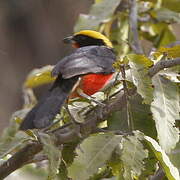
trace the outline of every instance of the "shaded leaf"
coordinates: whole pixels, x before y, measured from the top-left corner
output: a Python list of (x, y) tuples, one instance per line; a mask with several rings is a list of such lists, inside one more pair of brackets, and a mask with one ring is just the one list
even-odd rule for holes
[(141, 33), (145, 39), (146, 39), (152, 42), (155, 47), (158, 48), (162, 46), (165, 46), (176, 41), (176, 38), (172, 30), (171, 26), (166, 23), (162, 22), (156, 23), (146, 22), (148, 23), (144, 23), (141, 27)]
[(57, 175), (59, 180), (67, 180), (68, 178), (68, 174), (66, 165), (62, 160), (61, 163), (59, 167), (59, 173)]
[(164, 7), (176, 12), (180, 12), (179, 0), (170, 0), (172, 1), (167, 0), (163, 0), (162, 3), (162, 7)]
[(153, 62), (145, 56), (143, 55), (142, 55), (131, 54), (126, 57), (129, 59), (129, 63), (131, 68), (131, 72), (133, 77), (133, 82), (134, 84), (137, 88), (137, 92), (141, 95), (144, 100), (144, 103), (149, 104), (151, 103), (153, 96), (152, 97), (153, 92), (152, 83), (150, 78), (148, 75), (148, 70), (151, 65), (153, 65)]
[(112, 153), (115, 148), (119, 143), (121, 140), (121, 136), (116, 135), (112, 134), (108, 133), (110, 134), (98, 134), (92, 135), (83, 141), (79, 148), (76, 150), (77, 154), (77, 156), (72, 164), (68, 169), (69, 178), (70, 177), (74, 180), (85, 180), (87, 179), (97, 172), (99, 168), (104, 166), (106, 161), (110, 159)]
[(129, 49), (129, 46), (127, 42), (128, 38), (129, 31), (129, 27), (128, 16), (126, 15), (121, 14), (122, 15), (118, 16), (118, 19), (117, 20), (122, 23), (118, 23), (118, 27), (111, 30), (111, 34), (110, 38), (113, 43), (115, 44), (114, 47), (114, 48), (117, 53), (118, 59), (119, 59), (128, 53)]
[[(139, 130), (145, 134), (154, 138), (156, 138), (157, 134), (156, 132), (155, 123), (152, 117), (152, 114), (150, 110), (150, 105), (144, 104), (142, 102), (143, 100), (140, 95), (135, 95), (137, 96), (129, 97), (130, 113), (133, 124), (135, 130)], [(116, 112), (112, 113), (109, 117), (107, 123), (108, 121), (108, 128), (111, 130), (120, 130), (123, 132), (128, 132), (128, 126), (127, 122), (128, 120), (127, 113), (127, 109), (125, 108), (123, 108), (123, 110)]]
[(152, 150), (156, 157), (160, 163), (165, 173), (169, 180), (179, 180), (180, 178), (179, 173), (176, 167), (175, 168), (171, 162), (170, 162), (169, 158), (164, 151), (155, 140), (150, 137), (146, 136), (144, 137), (147, 142)]
[(155, 32), (156, 30), (157, 34), (155, 38), (153, 44), (154, 42), (154, 46), (158, 48), (162, 46), (165, 46), (177, 40), (176, 39), (176, 38), (172, 30), (171, 31), (171, 26), (166, 25), (168, 24), (158, 23), (158, 25), (153, 24), (153, 28)]
[(110, 0), (112, 1), (107, 0), (103, 0), (101, 1), (97, 1), (99, 2), (92, 5), (94, 6), (91, 7), (89, 15), (81, 14), (80, 15), (78, 20), (74, 28), (74, 31), (77, 32), (81, 30), (89, 29), (93, 30), (97, 30), (99, 25), (104, 21), (109, 19), (113, 14), (118, 5), (120, 4), (121, 0)]
[(148, 157), (144, 159), (144, 167), (145, 167), (141, 174), (139, 178), (141, 180), (147, 180), (147, 177), (151, 176), (149, 175), (154, 175), (157, 169), (157, 164), (158, 160), (156, 158), (154, 154), (147, 144), (146, 142), (145, 144), (143, 140), (142, 142), (144, 146), (144, 148), (148, 150)]
[(154, 100), (151, 105), (151, 110), (153, 114), (153, 117), (155, 121), (157, 131), (159, 142), (161, 146), (166, 152), (170, 152), (170, 150), (174, 148), (176, 144), (179, 140), (178, 129), (174, 127), (175, 123), (175, 120), (179, 118), (179, 113), (180, 109), (179, 104), (179, 94), (178, 89), (175, 83), (173, 83), (169, 80), (159, 75), (157, 75), (153, 77), (154, 91)]
[(25, 116), (30, 109), (28, 108), (26, 109), (24, 109), (17, 111), (14, 113), (13, 114), (10, 121), (10, 125), (6, 128), (4, 130), (1, 136), (0, 141), (0, 158), (2, 158), (8, 154), (16, 151), (21, 147), (25, 145), (25, 141), (26, 143), (27, 141), (32, 138), (28, 136), (25, 133), (19, 132), (18, 131), (19, 126), (17, 122), (15, 121), (21, 121)]
[(35, 88), (35, 87), (50, 83), (54, 81), (56, 79), (51, 76), (51, 72), (53, 68), (53, 66), (47, 65), (49, 66), (45, 66), (39, 69), (35, 69), (31, 71), (26, 80), (24, 84), (25, 87), (28, 88)]
[(169, 154), (169, 157), (171, 161), (174, 165), (175, 166), (180, 170), (180, 159), (179, 161), (180, 153), (180, 142), (178, 142), (175, 149), (172, 150), (171, 154)]
[(134, 177), (137, 177), (141, 175), (142, 170), (144, 170), (144, 164), (143, 160), (148, 157), (148, 153), (146, 149), (145, 151), (143, 145), (140, 141), (143, 139), (143, 134), (137, 131), (136, 131), (134, 136), (128, 136), (127, 139), (123, 138), (122, 141), (122, 147), (123, 147), (122, 151), (121, 160), (123, 161), (124, 169), (124, 175), (123, 175), (126, 180), (133, 180)]
[(58, 174), (58, 170), (60, 165), (61, 159), (61, 152), (59, 148), (54, 144), (54, 141), (53, 136), (49, 136), (48, 134), (43, 133), (39, 133), (39, 136), (43, 145), (43, 149), (44, 153), (48, 156), (49, 162), (49, 163), (48, 180), (54, 180), (57, 174)]

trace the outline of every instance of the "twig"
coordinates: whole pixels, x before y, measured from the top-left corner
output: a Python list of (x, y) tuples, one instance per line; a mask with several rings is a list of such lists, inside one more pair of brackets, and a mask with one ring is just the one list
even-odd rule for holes
[(143, 54), (143, 50), (140, 43), (138, 32), (138, 18), (137, 5), (136, 0), (129, 0), (129, 4), (130, 6), (129, 11), (130, 9), (129, 16), (129, 27), (130, 25), (129, 34), (129, 44), (131, 44), (131, 47), (133, 51), (137, 54)]
[[(122, 110), (125, 106), (126, 104), (125, 99), (126, 99), (125, 95), (121, 91), (116, 97), (115, 99), (111, 99), (111, 101), (107, 102), (106, 106), (104, 107), (98, 107), (97, 106), (96, 111), (92, 111), (87, 115), (86, 120), (85, 122), (80, 125), (80, 131), (82, 136), (85, 137), (90, 134), (96, 131), (97, 127), (97, 123), (101, 122), (108, 117), (109, 114), (116, 111)], [(26, 146), (16, 153), (10, 158), (0, 166), (0, 179), (2, 179), (6, 177), (17, 169), (21, 168), (24, 165), (30, 162), (31, 162), (35, 155), (39, 153), (42, 149), (42, 144), (39, 142), (35, 141), (31, 141)], [(71, 124), (68, 125), (63, 128), (60, 128), (50, 133), (55, 136), (57, 140), (58, 145), (66, 143), (71, 142), (76, 138), (79, 138), (76, 131), (71, 126)], [(149, 71), (149, 75), (152, 77), (162, 69), (178, 65), (180, 64), (180, 58), (177, 58), (173, 60), (165, 60), (154, 65)], [(136, 89), (132, 89), (128, 91), (129, 95), (130, 96), (135, 95), (136, 91)], [(102, 115), (97, 114), (98, 111), (103, 113), (100, 114)]]
[(165, 175), (164, 170), (163, 172), (162, 168), (159, 168), (155, 175), (154, 175), (149, 179), (152, 180), (161, 180)]
[[(98, 106), (96, 111), (92, 111), (88, 114), (85, 122), (80, 125), (80, 131), (82, 136), (85, 137), (95, 131), (97, 127), (96, 125), (100, 122), (107, 118), (109, 114), (115, 111), (120, 110), (124, 107), (125, 103), (125, 96), (121, 91), (121, 93), (117, 95), (117, 98), (110, 102), (104, 107), (100, 106), (101, 107)], [(21, 168), (21, 167), (29, 162), (31, 162), (35, 155), (41, 151), (42, 149), (42, 144), (39, 142), (34, 141), (36, 142), (31, 142), (19, 151), (16, 153), (4, 163), (0, 166), (0, 179), (2, 179), (6, 177), (10, 174), (17, 169)], [(77, 138), (79, 138), (76, 131), (68, 126), (63, 129), (62, 128), (55, 130), (51, 134), (55, 136), (57, 140), (57, 142), (56, 142), (58, 145), (71, 142), (75, 140)], [(137, 90), (133, 89), (129, 91), (130, 95), (134, 95), (136, 91)], [(96, 112), (98, 111), (103, 113), (99, 116)]]
[(172, 60), (162, 60), (158, 62), (152, 67), (150, 68), (148, 74), (150, 74), (148, 75), (152, 77), (160, 71), (164, 69), (165, 68), (169, 68), (175, 66), (180, 65), (180, 58), (176, 58)]
[(126, 80), (125, 65), (121, 65), (121, 72), (123, 80), (123, 87), (125, 98), (126, 106), (126, 110), (127, 120), (129, 131), (132, 131), (134, 128), (133, 122), (131, 118), (130, 107), (129, 98), (129, 94), (126, 82), (125, 80)]

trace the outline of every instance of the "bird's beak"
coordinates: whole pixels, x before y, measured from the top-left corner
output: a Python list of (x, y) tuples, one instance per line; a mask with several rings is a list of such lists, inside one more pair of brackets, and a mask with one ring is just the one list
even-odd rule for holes
[(73, 36), (70, 36), (65, 38), (64, 37), (63, 42), (66, 44), (70, 44), (74, 43)]

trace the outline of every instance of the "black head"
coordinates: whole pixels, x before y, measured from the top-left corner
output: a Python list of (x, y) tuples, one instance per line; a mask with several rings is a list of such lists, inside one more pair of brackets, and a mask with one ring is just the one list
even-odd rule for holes
[(80, 35), (75, 35), (73, 38), (73, 39), (79, 46), (80, 47), (95, 45), (100, 46), (105, 46), (105, 44), (103, 40), (102, 39), (98, 39), (85, 35), (78, 34)]
[(74, 47), (80, 47), (96, 45), (97, 46), (106, 46), (112, 48), (113, 48), (112, 44), (108, 38), (99, 32), (91, 30), (83, 30), (81, 31), (76, 33), (72, 36), (65, 38), (64, 41), (65, 43), (69, 43), (73, 44)]

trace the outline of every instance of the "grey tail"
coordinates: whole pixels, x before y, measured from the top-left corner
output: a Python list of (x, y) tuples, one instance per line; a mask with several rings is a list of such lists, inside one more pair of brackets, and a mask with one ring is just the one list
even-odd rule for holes
[(41, 129), (46, 127), (50, 125), (55, 116), (59, 113), (62, 106), (68, 97), (73, 87), (77, 81), (78, 79), (78, 77), (73, 77), (69, 79), (63, 79), (61, 75), (59, 75), (55, 81), (53, 85), (46, 95), (38, 102), (32, 110), (28, 113), (20, 126), (19, 130), (36, 129)]

